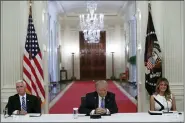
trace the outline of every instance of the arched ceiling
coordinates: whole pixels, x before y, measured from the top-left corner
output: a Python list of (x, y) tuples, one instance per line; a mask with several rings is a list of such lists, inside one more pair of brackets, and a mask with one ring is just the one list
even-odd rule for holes
[[(97, 1), (97, 9), (95, 13), (102, 13), (107, 16), (116, 16), (121, 14), (125, 7), (128, 3), (128, 1)], [(73, 16), (80, 16), (78, 15), (84, 13), (88, 12), (86, 10), (86, 1), (57, 1), (58, 6), (60, 6), (61, 14), (68, 17)]]

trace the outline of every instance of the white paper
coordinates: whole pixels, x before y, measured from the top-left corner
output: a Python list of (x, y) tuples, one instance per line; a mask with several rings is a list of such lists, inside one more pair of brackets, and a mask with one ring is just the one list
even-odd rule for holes
[(149, 112), (158, 114), (156, 113), (162, 113), (162, 111), (152, 111), (149, 110)]
[(40, 117), (42, 115), (39, 113), (31, 113), (30, 112), (29, 117)]

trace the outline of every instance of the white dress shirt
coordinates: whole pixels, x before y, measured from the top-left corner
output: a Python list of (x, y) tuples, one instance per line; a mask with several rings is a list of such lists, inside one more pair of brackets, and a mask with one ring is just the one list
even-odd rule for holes
[[(101, 104), (102, 98), (101, 96), (98, 96), (99, 101), (98, 102), (98, 108), (101, 108)], [(92, 115), (95, 114), (95, 110), (92, 110), (90, 114)], [(110, 112), (106, 107), (107, 112), (106, 110), (106, 114), (110, 114)], [(103, 97), (104, 99), (104, 105), (105, 103), (105, 97)]]
[[(23, 96), (19, 95), (19, 96), (21, 107), (22, 109), (22, 97), (24, 97), (25, 103), (26, 106), (26, 94)], [(19, 113), (18, 112), (18, 110), (16, 110), (12, 113), (15, 114)]]

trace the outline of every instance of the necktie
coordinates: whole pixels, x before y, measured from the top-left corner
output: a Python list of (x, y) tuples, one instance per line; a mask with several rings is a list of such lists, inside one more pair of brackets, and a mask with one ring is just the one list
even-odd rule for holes
[(26, 107), (25, 101), (25, 97), (22, 97), (22, 109), (26, 111), (27, 110)]
[(101, 108), (105, 108), (104, 102), (104, 98), (102, 96), (101, 103)]

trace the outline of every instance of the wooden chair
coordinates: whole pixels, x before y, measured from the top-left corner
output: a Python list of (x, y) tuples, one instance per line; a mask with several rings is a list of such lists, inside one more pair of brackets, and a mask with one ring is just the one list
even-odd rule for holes
[(122, 80), (127, 81), (128, 81), (129, 76), (129, 72), (128, 69), (124, 72), (126, 73), (120, 73), (120, 81), (124, 81)]

